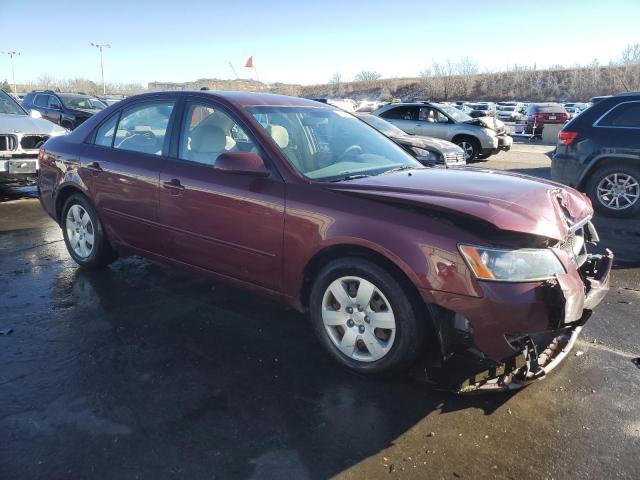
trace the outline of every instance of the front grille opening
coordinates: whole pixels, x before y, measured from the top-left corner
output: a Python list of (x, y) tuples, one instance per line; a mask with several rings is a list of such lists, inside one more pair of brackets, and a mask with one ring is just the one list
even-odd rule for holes
[(16, 149), (16, 144), (15, 137), (12, 135), (0, 135), (0, 151), (12, 151)]
[(48, 140), (49, 136), (45, 135), (24, 135), (21, 140), (21, 145), (22, 149), (27, 150), (38, 149)]

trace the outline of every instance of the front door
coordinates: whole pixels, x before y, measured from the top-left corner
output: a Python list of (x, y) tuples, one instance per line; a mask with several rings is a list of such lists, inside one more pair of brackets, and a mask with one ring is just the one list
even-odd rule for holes
[(185, 105), (175, 157), (164, 164), (160, 176), (159, 203), (159, 219), (165, 231), (167, 256), (187, 264), (273, 290), (279, 291), (284, 223), (284, 182), (273, 172), (268, 178), (222, 172), (215, 169), (216, 158), (223, 152), (252, 151), (260, 154), (269, 166), (264, 155), (254, 141), (229, 113), (210, 103), (195, 101)]
[(419, 109), (418, 121), (416, 125), (416, 129), (415, 134), (443, 139), (450, 140), (451, 134), (450, 121), (448, 117), (438, 110), (432, 107), (424, 106)]
[(163, 155), (168, 144), (167, 131), (174, 104), (173, 100), (141, 101), (113, 115), (100, 125), (92, 142), (84, 147), (81, 175), (88, 189), (112, 242), (144, 251), (159, 254), (163, 253), (162, 235), (158, 223), (158, 184), (161, 165), (165, 162)]

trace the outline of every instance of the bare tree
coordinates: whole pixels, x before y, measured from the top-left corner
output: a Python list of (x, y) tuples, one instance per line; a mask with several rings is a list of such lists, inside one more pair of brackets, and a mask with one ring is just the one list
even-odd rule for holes
[(338, 72), (334, 73), (329, 82), (331, 87), (331, 95), (342, 96), (344, 95), (344, 91), (342, 79), (342, 75)]
[(640, 43), (627, 45), (623, 51), (620, 60), (614, 64), (614, 71), (617, 81), (622, 89), (626, 91), (635, 91), (640, 90)]
[(459, 61), (457, 67), (457, 74), (464, 76), (468, 76), (475, 75), (479, 73), (479, 66), (477, 62), (468, 56), (463, 56)]
[(354, 80), (357, 81), (374, 81), (380, 79), (382, 75), (375, 71), (364, 70), (355, 75)]

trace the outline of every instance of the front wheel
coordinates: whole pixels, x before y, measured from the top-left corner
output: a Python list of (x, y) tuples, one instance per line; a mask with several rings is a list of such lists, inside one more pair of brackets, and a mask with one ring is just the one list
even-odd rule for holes
[(480, 144), (477, 139), (470, 137), (461, 137), (454, 142), (464, 151), (465, 157), (466, 162), (471, 162), (479, 156), (480, 152)]
[(337, 361), (355, 371), (366, 374), (383, 374), (401, 371), (409, 366), (422, 351), (425, 340), (425, 320), (420, 318), (421, 309), (405, 292), (397, 280), (384, 269), (367, 260), (356, 258), (346, 258), (333, 261), (322, 269), (312, 287), (310, 301), (311, 318), (316, 335), (327, 350)]
[(590, 178), (586, 186), (587, 193), (591, 199), (596, 211), (604, 215), (615, 217), (630, 217), (640, 212), (640, 168), (633, 166), (621, 164), (612, 164), (596, 171)]
[(108, 242), (99, 218), (94, 208), (83, 194), (73, 194), (67, 200), (62, 211), (61, 223), (65, 244), (70, 255), (81, 267), (92, 268), (98, 268), (108, 265), (116, 259), (117, 255)]

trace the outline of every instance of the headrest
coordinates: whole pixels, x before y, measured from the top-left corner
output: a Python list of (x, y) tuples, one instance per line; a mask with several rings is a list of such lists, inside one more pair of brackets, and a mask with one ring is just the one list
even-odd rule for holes
[(288, 132), (285, 127), (278, 125), (271, 125), (269, 128), (270, 135), (278, 146), (283, 149), (287, 147), (289, 143), (289, 137)]
[(222, 129), (215, 125), (200, 125), (193, 133), (191, 140), (191, 150), (198, 153), (214, 153), (224, 151), (227, 139)]

